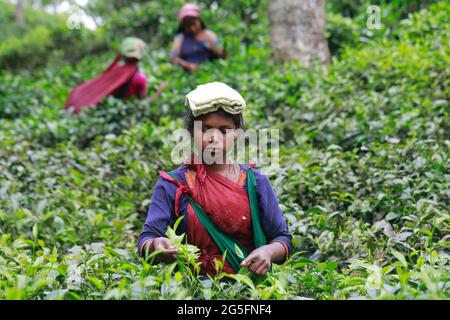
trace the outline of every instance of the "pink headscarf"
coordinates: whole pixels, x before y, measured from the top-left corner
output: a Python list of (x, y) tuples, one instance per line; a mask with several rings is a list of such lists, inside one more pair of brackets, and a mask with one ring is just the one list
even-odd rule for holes
[(74, 114), (79, 114), (82, 108), (96, 105), (104, 98), (126, 83), (129, 78), (136, 72), (137, 67), (137, 63), (123, 64), (125, 65), (118, 66), (119, 61), (122, 59), (121, 55), (117, 55), (117, 56), (111, 65), (100, 75), (94, 79), (85, 82), (75, 87), (70, 93), (64, 108), (67, 109), (73, 108)]
[(200, 9), (198, 5), (192, 3), (188, 3), (184, 5), (179, 12), (178, 17), (179, 22), (182, 22), (183, 18), (187, 17), (185, 16), (190, 16), (200, 18)]

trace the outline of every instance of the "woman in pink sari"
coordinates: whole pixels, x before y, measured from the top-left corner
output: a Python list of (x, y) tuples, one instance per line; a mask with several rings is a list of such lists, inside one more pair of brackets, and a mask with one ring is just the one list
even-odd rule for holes
[[(147, 218), (138, 241), (138, 251), (143, 256), (155, 250), (160, 250), (159, 260), (165, 262), (175, 261), (178, 250), (165, 236), (167, 227), (174, 224), (179, 216), (185, 216), (179, 227), (179, 233), (186, 233), (188, 243), (196, 245), (200, 250), (201, 273), (213, 276), (217, 273), (214, 260), (222, 260), (224, 248), (228, 249), (222, 272), (235, 273), (244, 266), (256, 274), (266, 274), (269, 270), (272, 262), (281, 262), (286, 260), (291, 249), (291, 239), (286, 222), (279, 207), (276, 195), (267, 177), (251, 165), (249, 166), (218, 161), (225, 158), (237, 137), (236, 130), (243, 128), (242, 112), (246, 103), (239, 93), (222, 83), (216, 82), (200, 86), (186, 96), (187, 111), (186, 126), (204, 155), (207, 150), (213, 159), (207, 161), (197, 154), (193, 156), (188, 163), (169, 173), (161, 172), (161, 176), (156, 184)], [(247, 257), (240, 259), (235, 255), (233, 259), (234, 244), (238, 245)], [(201, 121), (201, 126), (194, 126), (194, 121)]]
[(96, 106), (101, 100), (110, 95), (123, 100), (136, 96), (142, 99), (147, 98), (147, 78), (139, 69), (139, 62), (143, 59), (146, 48), (146, 44), (141, 39), (130, 37), (123, 40), (121, 46), (121, 51), (112, 63), (101, 75), (96, 78), (83, 83), (74, 88), (71, 92), (65, 104), (65, 109), (72, 109), (75, 114), (78, 114), (83, 108)]

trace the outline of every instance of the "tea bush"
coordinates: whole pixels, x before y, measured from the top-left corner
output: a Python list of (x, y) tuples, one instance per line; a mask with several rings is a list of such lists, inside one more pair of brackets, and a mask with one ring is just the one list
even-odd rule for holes
[(14, 72), (25, 69), (32, 70), (36, 68), (44, 66), (50, 61), (57, 62), (61, 65), (76, 62), (86, 55), (103, 52), (109, 48), (104, 39), (104, 34), (100, 29), (97, 33), (87, 29), (71, 30), (68, 28), (67, 15), (50, 15), (46, 13), (34, 10), (25, 4), (25, 26), (18, 26), (14, 21), (15, 6), (2, 1), (0, 4), (0, 68)]

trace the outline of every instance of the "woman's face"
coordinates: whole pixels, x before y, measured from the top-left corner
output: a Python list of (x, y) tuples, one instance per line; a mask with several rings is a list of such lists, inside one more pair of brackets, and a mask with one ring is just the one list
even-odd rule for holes
[(195, 35), (199, 33), (202, 29), (201, 23), (199, 18), (194, 17), (189, 17), (189, 16), (183, 19), (183, 25), (186, 31), (187, 32), (193, 35)]
[(194, 139), (196, 146), (201, 146), (205, 163), (210, 164), (210, 161), (205, 158), (210, 157), (214, 163), (220, 164), (225, 162), (227, 152), (233, 148), (236, 137), (236, 126), (233, 120), (227, 117), (215, 113), (211, 113), (200, 117), (196, 121), (201, 122), (201, 125), (194, 125)]

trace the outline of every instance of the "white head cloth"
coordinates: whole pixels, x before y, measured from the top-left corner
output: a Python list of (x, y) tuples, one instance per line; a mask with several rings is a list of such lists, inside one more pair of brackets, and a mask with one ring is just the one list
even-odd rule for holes
[(227, 112), (231, 114), (238, 114), (242, 112), (246, 105), (246, 103), (242, 96), (236, 91), (224, 83), (218, 82), (213, 82), (197, 86), (197, 88), (186, 95), (185, 105), (190, 108), (194, 116), (194, 117), (216, 111), (221, 107)]

